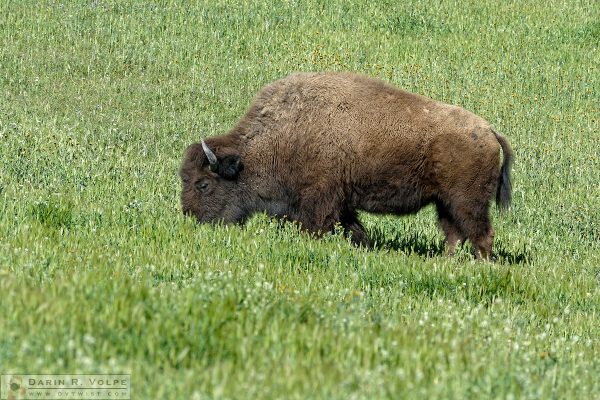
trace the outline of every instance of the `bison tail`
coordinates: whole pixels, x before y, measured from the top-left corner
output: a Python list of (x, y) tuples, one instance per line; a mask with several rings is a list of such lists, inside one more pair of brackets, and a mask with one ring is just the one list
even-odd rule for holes
[(497, 207), (502, 211), (507, 210), (511, 203), (512, 197), (511, 193), (512, 189), (511, 177), (510, 176), (510, 171), (514, 156), (513, 152), (506, 138), (492, 128), (492, 131), (495, 135), (503, 151), (503, 161), (497, 187), (496, 202)]

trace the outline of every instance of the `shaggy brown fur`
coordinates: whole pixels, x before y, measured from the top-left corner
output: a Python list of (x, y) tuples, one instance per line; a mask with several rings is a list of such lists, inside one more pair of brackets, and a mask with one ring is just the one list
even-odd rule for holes
[[(357, 209), (380, 214), (412, 214), (431, 202), (436, 205), (441, 227), (445, 233), (450, 255), (459, 242), (468, 239), (476, 246), (478, 257), (490, 257), (494, 234), (488, 213), (491, 198), (495, 193), (498, 206), (505, 209), (510, 203), (510, 184), (509, 169), (512, 153), (508, 142), (483, 119), (462, 108), (442, 103), (395, 88), (379, 80), (348, 73), (297, 73), (266, 86), (257, 96), (245, 116), (228, 134), (206, 139), (206, 145), (217, 155), (218, 163), (211, 171), (207, 157), (200, 144), (193, 144), (187, 149), (180, 173), (183, 183), (181, 198), (183, 213), (194, 215), (201, 222), (242, 222), (253, 213), (261, 212), (298, 221), (310, 232), (320, 233), (332, 230), (339, 221), (355, 243), (368, 244), (368, 238), (357, 216)], [(505, 161), (500, 165), (500, 147)]]

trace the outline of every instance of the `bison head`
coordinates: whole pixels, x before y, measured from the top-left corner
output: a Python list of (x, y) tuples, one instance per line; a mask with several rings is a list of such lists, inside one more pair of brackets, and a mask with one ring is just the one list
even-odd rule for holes
[(239, 182), (239, 176), (243, 169), (243, 165), (240, 160), (240, 156), (236, 148), (225, 143), (220, 143), (218, 138), (210, 139), (208, 144), (203, 141), (199, 144), (194, 144), (188, 147), (180, 171), (182, 183), (181, 203), (183, 214), (192, 215), (200, 222), (221, 223), (228, 223), (241, 222), (248, 216), (243, 203), (243, 189)]

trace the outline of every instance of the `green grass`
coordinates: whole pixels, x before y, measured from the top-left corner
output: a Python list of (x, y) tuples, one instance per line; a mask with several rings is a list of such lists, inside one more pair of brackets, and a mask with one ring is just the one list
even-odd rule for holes
[[(600, 398), (600, 29), (600, 5), (595, 1), (377, 1), (259, 1), (189, 3), (170, 1), (1, 1), (0, 8), (0, 373), (132, 373), (132, 398), (182, 399), (251, 398)], [(439, 255), (443, 245), (432, 208), (404, 218), (362, 216), (378, 245), (374, 251), (355, 249), (338, 233), (317, 241), (289, 226), (258, 215), (245, 228), (200, 226), (180, 215), (178, 169), (185, 146), (205, 136), (222, 134), (235, 124), (259, 87), (291, 71), (348, 70), (380, 77), (403, 88), (470, 109), (490, 121), (509, 138), (517, 156), (514, 168), (514, 206), (505, 216), (494, 212), (497, 263), (475, 262), (467, 246), (452, 259)]]

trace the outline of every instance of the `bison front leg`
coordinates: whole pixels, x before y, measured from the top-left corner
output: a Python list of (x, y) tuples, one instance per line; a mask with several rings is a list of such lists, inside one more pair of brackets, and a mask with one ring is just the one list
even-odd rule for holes
[(346, 236), (349, 236), (352, 243), (357, 246), (370, 247), (372, 246), (372, 244), (365, 229), (358, 219), (357, 213), (346, 213), (346, 215), (342, 217), (341, 224), (344, 229)]
[(372, 244), (363, 226), (359, 221), (356, 221), (351, 223), (344, 226), (345, 231), (348, 236), (350, 236), (350, 239), (353, 244), (359, 247), (361, 246), (367, 248), (371, 248)]
[(293, 219), (300, 224), (302, 230), (314, 235), (317, 237), (321, 237), (325, 233), (334, 231), (335, 224), (332, 220), (326, 219), (317, 219), (313, 216), (305, 214), (301, 214)]
[(306, 213), (302, 216), (295, 219), (301, 223), (303, 229), (317, 236), (320, 236), (327, 232), (334, 232), (336, 224), (340, 223), (344, 230), (344, 234), (349, 237), (354, 246), (371, 247), (371, 242), (364, 228), (357, 218), (340, 219), (335, 211), (329, 214), (320, 216), (310, 213)]
[(325, 233), (334, 231), (335, 225), (341, 221), (341, 207), (339, 201), (334, 200), (329, 196), (325, 190), (317, 189), (303, 191), (297, 214), (293, 219), (300, 223), (303, 229), (317, 236), (320, 236)]

